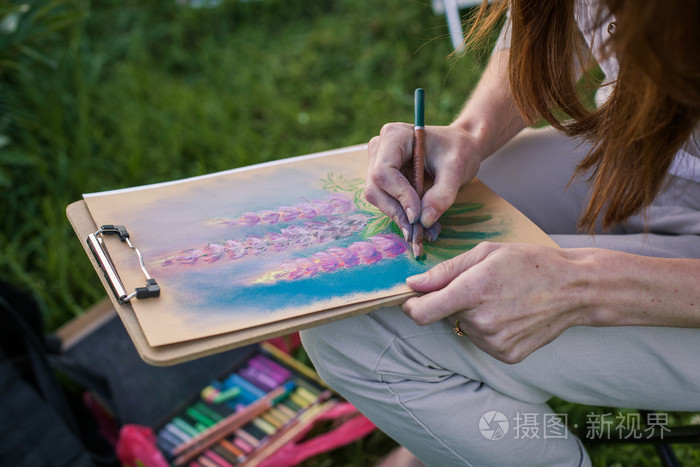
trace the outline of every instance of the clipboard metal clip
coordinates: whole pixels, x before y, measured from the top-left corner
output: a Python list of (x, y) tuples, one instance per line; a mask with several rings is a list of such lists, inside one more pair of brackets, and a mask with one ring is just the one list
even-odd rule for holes
[[(103, 225), (95, 233), (88, 235), (87, 240), (88, 245), (98, 263), (102, 269), (109, 284), (119, 303), (124, 303), (128, 302), (135, 297), (138, 299), (156, 297), (160, 296), (160, 288), (156, 281), (151, 277), (146, 269), (142, 254), (138, 248), (134, 247), (130, 240), (128, 230), (122, 225)], [(118, 235), (122, 242), (126, 242), (129, 247), (137, 253), (141, 269), (146, 277), (146, 287), (137, 287), (134, 292), (128, 294), (103, 243), (102, 235)]]

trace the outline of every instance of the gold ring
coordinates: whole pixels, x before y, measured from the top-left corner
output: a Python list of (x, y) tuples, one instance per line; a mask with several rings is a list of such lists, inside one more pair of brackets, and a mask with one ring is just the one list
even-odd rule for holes
[(459, 320), (456, 320), (453, 325), (452, 328), (455, 334), (460, 337), (464, 336), (466, 334), (460, 329), (459, 324)]

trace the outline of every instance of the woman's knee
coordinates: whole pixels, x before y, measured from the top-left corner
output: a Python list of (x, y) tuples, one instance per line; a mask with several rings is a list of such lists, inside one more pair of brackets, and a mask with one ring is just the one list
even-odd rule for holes
[(328, 324), (301, 331), (300, 335), (303, 347), (311, 360), (317, 372), (322, 379), (332, 386), (333, 386), (329, 380), (333, 375), (334, 371), (327, 371), (327, 368), (337, 365), (337, 363), (333, 361), (336, 354), (337, 346), (333, 345), (334, 326)]
[(333, 322), (305, 330), (300, 333), (303, 345), (320, 376), (331, 386), (337, 389), (337, 386), (345, 385), (351, 380), (373, 378), (374, 364), (382, 350), (381, 341), (381, 330), (377, 329), (378, 324), (366, 314)]

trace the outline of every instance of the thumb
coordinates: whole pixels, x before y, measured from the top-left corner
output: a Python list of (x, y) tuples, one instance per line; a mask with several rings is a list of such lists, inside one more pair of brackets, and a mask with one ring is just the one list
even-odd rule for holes
[(431, 228), (435, 223), (454, 202), (460, 185), (455, 185), (451, 183), (444, 183), (438, 184), (436, 179), (436, 183), (426, 191), (421, 201), (422, 207), (420, 221), (425, 228)]
[(449, 164), (444, 163), (439, 166), (434, 168), (434, 183), (424, 194), (422, 200), (421, 224), (426, 228), (430, 228), (449, 207), (454, 203), (460, 188), (468, 179), (466, 172), (468, 167), (465, 162), (460, 159), (456, 160), (451, 159)]
[(407, 285), (413, 290), (426, 293), (435, 291), (443, 288), (465, 271), (477, 264), (485, 257), (484, 248), (477, 247), (472, 250), (459, 255), (453, 258), (442, 262), (424, 273), (408, 277), (406, 280)]

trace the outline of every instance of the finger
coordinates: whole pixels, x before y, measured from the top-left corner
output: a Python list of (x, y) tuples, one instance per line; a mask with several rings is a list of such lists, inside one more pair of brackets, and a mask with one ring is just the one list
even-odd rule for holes
[(459, 171), (450, 170), (439, 172), (436, 176), (433, 186), (428, 189), (424, 195), (422, 201), (423, 207), (420, 220), (422, 225), (427, 228), (430, 228), (454, 202), (458, 192), (464, 181), (464, 174)]
[[(385, 156), (379, 154), (382, 137), (376, 135), (368, 144), (369, 167), (364, 192), (365, 199), (370, 203), (376, 206), (384, 213), (394, 220), (401, 230), (406, 241), (410, 241), (410, 232), (412, 232), (412, 227), (400, 202), (396, 199), (384, 191), (381, 186), (378, 186), (373, 179), (377, 160)], [(391, 160), (394, 160), (393, 164), (401, 164), (401, 155), (397, 160), (395, 154)], [(387, 124), (386, 128), (393, 124)], [(384, 134), (387, 131), (383, 129)]]
[(508, 361), (507, 352), (503, 349), (494, 347), (492, 343), (484, 339), (476, 333), (474, 333), (460, 320), (459, 327), (467, 338), (478, 348), (492, 357), (505, 363), (517, 363), (514, 361)]
[(485, 353), (496, 359), (505, 363), (517, 363), (517, 361), (508, 361), (509, 357), (507, 351), (502, 350), (500, 347), (494, 347), (493, 343), (476, 332), (462, 321), (460, 320), (457, 324), (462, 333), (460, 337), (469, 339), (470, 342)]
[[(385, 124), (381, 131), (381, 135), (373, 137), (368, 144), (368, 164), (367, 181), (370, 181), (372, 175), (375, 171), (377, 165), (377, 161), (382, 161), (383, 164), (401, 169), (405, 165), (404, 156), (406, 152), (402, 148), (396, 133), (400, 133), (400, 130), (386, 130), (400, 124)], [(386, 141), (392, 141), (388, 145)], [(383, 140), (386, 143), (382, 144)]]
[(412, 149), (413, 132), (409, 124), (385, 124), (381, 131), (369, 177), (370, 182), (397, 200), (403, 208), (410, 223), (416, 223), (421, 213), (421, 202), (413, 187), (402, 171), (406, 165), (412, 161), (413, 154)]
[(406, 281), (407, 285), (416, 291), (425, 292), (432, 292), (443, 288), (454, 281), (458, 276), (483, 260), (489, 254), (492, 249), (491, 244), (484, 242), (471, 250), (448, 260), (442, 262), (424, 273), (409, 277)]
[(371, 183), (385, 192), (390, 196), (397, 200), (406, 214), (408, 221), (412, 224), (418, 221), (421, 211), (421, 202), (415, 190), (401, 172), (391, 167), (386, 166), (378, 162), (374, 172), (371, 177)]
[(371, 185), (365, 188), (365, 199), (370, 203), (378, 207), (384, 213), (396, 222), (402, 233), (406, 241), (410, 242), (412, 227), (401, 204), (395, 199), (374, 185)]
[(369, 141), (368, 146), (368, 156), (369, 162), (368, 166), (371, 172), (371, 170), (374, 164), (375, 158), (376, 160), (376, 155), (380, 140), (380, 136), (375, 136)]
[(403, 311), (413, 320), (420, 325), (425, 325), (454, 314), (458, 312), (470, 309), (475, 303), (473, 291), (469, 288), (468, 284), (461, 281), (453, 281), (443, 288), (417, 297), (413, 297), (406, 301), (402, 306)]
[(424, 228), (424, 237), (425, 241), (432, 242), (436, 241), (440, 233), (442, 228), (440, 223), (436, 222), (429, 228)]
[(504, 343), (495, 343), (488, 337), (483, 337), (477, 333), (470, 332), (460, 320), (460, 328), (475, 346), (500, 361), (507, 364), (514, 364), (522, 362), (534, 349), (529, 347), (526, 342), (519, 341)]
[[(366, 199), (397, 222), (407, 238), (405, 229), (413, 230), (406, 225), (416, 221), (420, 213), (420, 203), (414, 190), (402, 172), (403, 168), (412, 156), (412, 133), (407, 124), (391, 123), (383, 126), (380, 135), (371, 139), (368, 145), (369, 164), (365, 192)], [(402, 212), (397, 212), (397, 203)]]
[(395, 168), (400, 169), (412, 159), (412, 155), (413, 133), (410, 125), (403, 123), (391, 123), (383, 125), (379, 135), (371, 139), (368, 145), (368, 152), (370, 159), (370, 168), (373, 169), (377, 161), (385, 163)]

